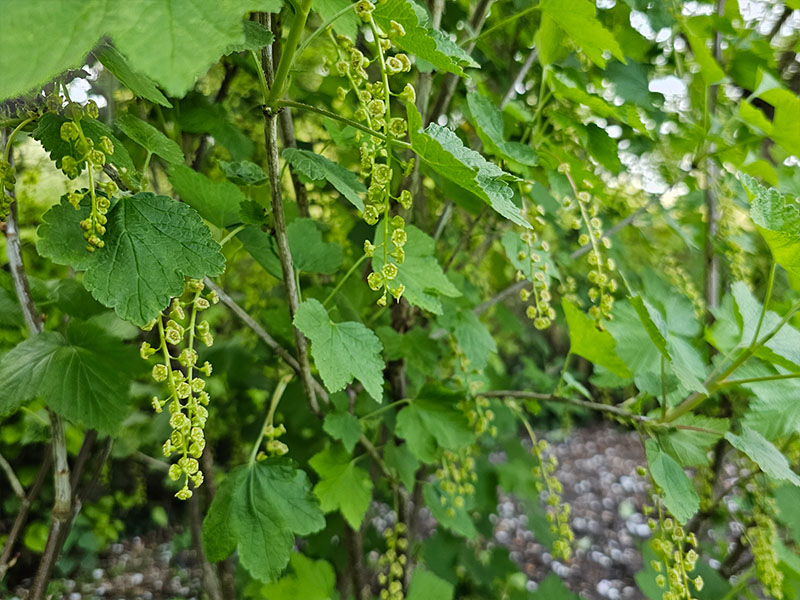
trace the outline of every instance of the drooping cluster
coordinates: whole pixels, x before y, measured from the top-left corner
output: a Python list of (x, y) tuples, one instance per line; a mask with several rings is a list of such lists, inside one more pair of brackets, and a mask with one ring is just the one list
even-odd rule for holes
[(656, 532), (651, 545), (659, 559), (651, 561), (651, 567), (656, 573), (656, 584), (663, 589), (662, 600), (694, 600), (693, 590), (701, 591), (704, 584), (702, 577), (698, 575), (694, 577), (690, 576), (695, 567), (699, 556), (696, 550), (697, 546), (697, 540), (694, 533), (686, 533), (683, 527), (679, 526), (669, 517), (663, 518), (663, 512), (659, 507), (659, 520), (649, 519), (648, 524), (651, 530)]
[[(548, 263), (543, 259), (545, 254), (549, 251), (549, 244), (544, 240), (539, 240), (535, 233), (526, 231), (520, 235), (528, 250), (520, 251), (518, 257), (518, 261), (529, 261), (529, 273), (532, 284), (532, 291), (524, 287), (520, 292), (521, 301), (526, 302), (531, 301), (526, 310), (526, 315), (533, 321), (535, 328), (542, 330), (548, 328), (555, 317), (555, 311), (551, 305), (551, 298), (549, 283)], [(523, 278), (527, 275), (519, 271), (518, 278)]]
[(204, 430), (208, 415), (209, 394), (205, 390), (206, 383), (202, 376), (209, 376), (213, 370), (211, 364), (206, 360), (202, 366), (198, 366), (198, 355), (195, 345), (197, 338), (207, 346), (214, 344), (208, 321), (197, 319), (200, 314), (219, 300), (213, 291), (203, 296), (204, 286), (202, 281), (191, 279), (187, 281), (183, 296), (174, 298), (168, 310), (143, 328), (147, 331), (157, 328), (159, 335), (158, 347), (153, 347), (147, 341), (141, 345), (140, 354), (146, 360), (155, 355), (161, 360), (151, 369), (154, 381), (167, 384), (167, 395), (162, 398), (154, 396), (151, 404), (158, 414), (166, 406), (169, 412), (172, 433), (162, 446), (165, 457), (179, 454), (178, 461), (170, 466), (169, 477), (175, 482), (183, 477), (183, 486), (175, 495), (180, 499), (188, 499), (193, 494), (189, 487), (190, 480), (196, 488), (203, 483), (203, 475), (198, 462), (206, 445)]
[(450, 517), (455, 516), (455, 510), (464, 507), (467, 498), (474, 495), (477, 478), (475, 471), (474, 446), (469, 446), (458, 451), (445, 450), (441, 458), (441, 463), (435, 474), (443, 493), (440, 497), (440, 501)]
[(614, 301), (613, 295), (617, 288), (617, 283), (612, 274), (616, 268), (614, 260), (605, 256), (607, 250), (611, 248), (611, 239), (604, 235), (598, 208), (590, 193), (584, 190), (579, 192), (570, 172), (569, 164), (561, 163), (558, 169), (568, 180), (573, 192), (574, 198), (567, 197), (562, 200), (560, 212), (562, 217), (573, 230), (585, 230), (580, 234), (578, 242), (580, 246), (591, 246), (586, 256), (590, 269), (587, 280), (592, 284), (587, 293), (592, 303), (589, 313), (599, 325), (603, 319), (611, 320)]
[(742, 542), (750, 546), (759, 580), (762, 584), (762, 590), (765, 595), (779, 600), (783, 599), (783, 573), (778, 567), (779, 560), (774, 541), (779, 538), (777, 527), (771, 513), (774, 513), (774, 500), (760, 495), (757, 500), (753, 516), (754, 524), (746, 530)]
[(8, 217), (12, 199), (8, 192), (13, 192), (16, 182), (15, 169), (6, 159), (0, 159), (0, 221), (5, 221)]
[[(398, 215), (391, 216), (393, 200), (406, 211), (412, 207), (412, 194), (404, 188), (396, 196), (391, 190), (401, 188), (401, 179), (410, 174), (414, 160), (402, 161), (393, 155), (392, 142), (407, 137), (407, 121), (400, 117), (392, 117), (391, 102), (393, 96), (404, 102), (414, 102), (415, 92), (411, 84), (406, 84), (401, 93), (391, 91), (390, 80), (393, 76), (411, 71), (411, 61), (405, 53), (389, 54), (393, 47), (392, 40), (405, 34), (403, 27), (392, 20), (389, 32), (382, 31), (373, 18), (374, 4), (365, 0), (356, 5), (355, 10), (363, 22), (369, 25), (374, 41), (373, 59), (366, 57), (347, 36), (330, 34), (337, 51), (336, 74), (347, 79), (348, 87), (338, 87), (337, 96), (342, 101), (352, 92), (357, 102), (355, 118), (373, 130), (382, 133), (385, 138), (377, 138), (369, 134), (363, 135), (360, 147), (361, 159), (360, 164), (362, 177), (369, 182), (366, 201), (362, 215), (366, 223), (382, 227), (381, 241), (376, 244), (366, 240), (363, 248), (367, 256), (372, 257), (377, 252), (382, 254), (381, 269), (370, 274), (368, 283), (371, 289), (383, 292), (377, 302), (381, 306), (386, 306), (389, 296), (399, 300), (405, 290), (404, 285), (395, 280), (404, 261), (407, 238), (404, 219)], [(380, 79), (371, 82), (366, 68), (375, 63), (380, 71)]]
[(61, 158), (60, 168), (69, 179), (75, 179), (86, 168), (89, 180), (89, 189), (69, 192), (66, 198), (76, 209), (80, 209), (81, 202), (88, 193), (91, 202), (90, 215), (80, 223), (86, 243), (86, 250), (90, 252), (105, 245), (101, 237), (106, 233), (107, 213), (111, 206), (110, 198), (117, 192), (117, 186), (113, 181), (103, 182), (98, 179), (108, 156), (113, 155), (114, 149), (112, 141), (106, 136), (101, 136), (97, 145), (90, 137), (86, 136), (80, 123), (84, 115), (95, 120), (98, 115), (98, 108), (94, 101), (89, 101), (84, 108), (71, 102), (64, 112), (70, 117), (60, 126), (60, 138), (69, 144), (70, 152)]
[(408, 540), (406, 536), (407, 530), (405, 523), (397, 522), (395, 526), (386, 530), (384, 534), (386, 541), (386, 551), (378, 558), (378, 564), (381, 571), (378, 575), (378, 581), (381, 587), (379, 594), (380, 600), (400, 600), (404, 599), (403, 586), (403, 578), (407, 563)]

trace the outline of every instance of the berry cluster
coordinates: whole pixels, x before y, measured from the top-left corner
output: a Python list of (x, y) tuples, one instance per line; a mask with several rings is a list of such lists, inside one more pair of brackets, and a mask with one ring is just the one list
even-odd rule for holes
[(592, 285), (587, 292), (593, 305), (588, 312), (600, 325), (602, 319), (611, 320), (614, 301), (613, 293), (617, 290), (617, 282), (611, 276), (616, 267), (614, 260), (604, 256), (606, 250), (611, 249), (611, 239), (603, 235), (602, 222), (598, 215), (598, 208), (590, 193), (586, 191), (579, 191), (570, 173), (569, 164), (563, 163), (558, 167), (559, 172), (565, 175), (573, 191), (574, 199), (567, 197), (562, 200), (560, 212), (571, 228), (577, 231), (585, 228), (585, 232), (580, 234), (578, 243), (582, 246), (588, 245), (592, 246), (586, 257), (590, 268), (588, 279)]
[(91, 201), (90, 215), (80, 223), (87, 244), (85, 249), (91, 252), (104, 246), (102, 238), (106, 231), (107, 213), (111, 206), (110, 198), (117, 192), (117, 186), (112, 180), (104, 183), (96, 178), (102, 170), (108, 156), (113, 155), (114, 149), (112, 141), (106, 136), (102, 136), (96, 147), (94, 140), (86, 136), (81, 125), (81, 120), (85, 117), (96, 119), (98, 115), (98, 108), (94, 101), (89, 101), (84, 108), (72, 102), (68, 105), (65, 112), (71, 117), (60, 126), (60, 138), (69, 144), (70, 153), (61, 158), (60, 168), (69, 179), (75, 179), (86, 167), (89, 180), (88, 190), (73, 191), (67, 194), (67, 200), (78, 210), (87, 192)]
[[(382, 31), (373, 18), (374, 3), (363, 0), (354, 9), (363, 22), (369, 25), (374, 41), (374, 57), (370, 59), (346, 36), (330, 34), (337, 53), (335, 73), (347, 79), (348, 88), (338, 87), (337, 97), (343, 101), (352, 90), (358, 105), (354, 115), (357, 120), (364, 121), (369, 128), (382, 133), (384, 138), (367, 135), (360, 145), (362, 176), (369, 181), (366, 203), (362, 215), (365, 222), (383, 228), (382, 242), (376, 244), (366, 241), (364, 245), (365, 254), (371, 258), (376, 251), (382, 253), (382, 268), (370, 274), (368, 284), (372, 290), (383, 292), (377, 303), (385, 307), (390, 295), (399, 301), (406, 288), (395, 280), (404, 261), (407, 238), (404, 219), (400, 215), (391, 216), (393, 199), (404, 211), (412, 207), (412, 194), (404, 188), (397, 196), (391, 192), (399, 187), (399, 178), (407, 176), (413, 167), (413, 158), (405, 163), (393, 155), (391, 142), (405, 138), (407, 131), (407, 120), (392, 116), (390, 99), (394, 96), (405, 102), (414, 102), (415, 90), (407, 83), (401, 93), (392, 92), (389, 78), (411, 71), (411, 61), (405, 53), (389, 54), (393, 47), (392, 40), (405, 35), (404, 27), (393, 20), (388, 32)], [(366, 69), (373, 63), (379, 67), (380, 79), (371, 82)]]
[[(697, 591), (702, 591), (704, 582), (701, 576), (690, 577), (690, 573), (694, 570), (699, 556), (695, 549), (697, 548), (697, 540), (694, 533), (687, 533), (669, 517), (665, 518), (659, 504), (659, 522), (652, 518), (648, 522), (650, 529), (657, 533), (651, 543), (651, 545), (659, 559), (651, 561), (651, 567), (656, 573), (656, 583), (659, 588), (666, 588), (662, 595), (662, 600), (693, 600), (692, 588)], [(648, 507), (648, 512), (652, 512), (652, 507)]]
[(441, 466), (437, 469), (435, 474), (443, 493), (440, 497), (440, 502), (446, 509), (448, 516), (454, 517), (456, 509), (464, 508), (467, 498), (473, 496), (475, 492), (474, 483), (478, 480), (475, 471), (474, 446), (469, 446), (456, 452), (445, 450), (441, 458)]
[[(188, 485), (190, 480), (196, 488), (203, 483), (203, 474), (197, 463), (206, 445), (204, 431), (208, 415), (209, 394), (205, 390), (206, 381), (197, 373), (209, 376), (213, 367), (206, 361), (202, 366), (198, 366), (198, 354), (195, 348), (195, 340), (199, 339), (207, 346), (214, 344), (209, 324), (206, 320), (198, 321), (198, 315), (219, 300), (214, 292), (203, 296), (204, 284), (200, 280), (189, 279), (182, 298), (174, 298), (166, 315), (161, 315), (144, 328), (147, 332), (157, 326), (159, 334), (159, 345), (155, 348), (145, 341), (140, 348), (141, 357), (146, 360), (159, 352), (164, 360), (153, 366), (152, 377), (157, 383), (167, 382), (168, 392), (166, 398), (152, 397), (152, 404), (155, 411), (159, 414), (166, 405), (170, 414), (171, 436), (163, 445), (164, 456), (169, 457), (174, 453), (181, 455), (178, 461), (170, 466), (169, 475), (174, 482), (184, 477), (184, 487), (175, 494), (180, 499), (188, 499), (193, 494)], [(180, 366), (175, 368), (174, 361), (178, 362)]]
[(387, 550), (379, 557), (378, 564), (381, 570), (378, 576), (378, 581), (381, 587), (379, 598), (383, 600), (403, 600), (404, 596), (403, 589), (403, 578), (407, 563), (408, 541), (406, 535), (407, 529), (404, 523), (398, 522), (395, 526), (386, 530), (385, 535)]
[(533, 302), (527, 306), (526, 314), (533, 322), (535, 327), (540, 330), (548, 328), (555, 317), (555, 311), (550, 304), (551, 298), (549, 287), (549, 270), (548, 263), (543, 259), (545, 254), (549, 251), (549, 245), (545, 240), (540, 241), (535, 233), (527, 231), (521, 234), (521, 239), (527, 245), (527, 250), (518, 252), (518, 261), (529, 261), (529, 273), (518, 272), (517, 276), (520, 280), (528, 276), (532, 284), (532, 291), (524, 287), (520, 292), (520, 297), (523, 302), (529, 302), (532, 298)]

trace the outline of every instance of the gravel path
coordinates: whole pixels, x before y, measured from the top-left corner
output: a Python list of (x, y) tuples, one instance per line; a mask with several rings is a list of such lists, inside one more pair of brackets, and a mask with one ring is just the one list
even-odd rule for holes
[[(572, 590), (587, 600), (639, 600), (645, 598), (635, 586), (634, 575), (641, 567), (638, 545), (651, 534), (640, 509), (648, 499), (646, 480), (635, 473), (637, 466), (645, 463), (642, 449), (635, 432), (625, 432), (606, 424), (577, 429), (562, 441), (551, 443), (551, 449), (560, 461), (556, 474), (564, 486), (563, 499), (572, 505), (572, 524), (576, 537), (575, 557), (567, 564), (554, 560), (527, 527), (527, 518), (513, 497), (501, 494), (495, 519), (495, 542), (508, 546), (514, 559), (529, 578), (528, 586), (531, 590), (552, 571), (558, 574)], [(176, 598), (201, 598), (200, 572), (191, 551), (174, 552), (169, 541), (174, 532), (163, 531), (112, 545), (100, 558), (99, 567), (88, 573), (80, 573), (75, 580), (60, 580), (61, 591), (54, 597), (62, 600), (166, 600)], [(24, 588), (18, 588), (11, 600), (24, 600), (26, 594)]]

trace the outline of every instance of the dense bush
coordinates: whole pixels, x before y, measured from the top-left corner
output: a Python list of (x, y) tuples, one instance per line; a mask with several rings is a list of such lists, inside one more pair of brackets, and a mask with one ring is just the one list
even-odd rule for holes
[[(800, 205), (799, 5), (796, 0), (774, 3), (551, 0), (431, 0), (428, 8), (407, 0), (279, 0), (64, 2), (3, 0), (0, 27), (0, 91), (4, 145), (0, 217), (5, 222), (4, 269), (0, 274), (0, 463), (7, 481), (0, 506), (0, 586), (30, 579), (30, 598), (43, 598), (54, 569), (65, 575), (123, 534), (181, 523), (194, 533), (208, 598), (571, 598), (557, 577), (533, 592), (506, 550), (490, 542), (498, 493), (512, 493), (522, 502), (539, 541), (563, 564), (572, 561), (576, 541), (547, 438), (588, 419), (608, 419), (639, 433), (646, 457), (638, 473), (650, 482), (653, 501), (644, 507), (652, 533), (637, 583), (652, 599), (800, 598), (800, 473)], [(379, 532), (365, 516), (372, 502), (389, 508), (388, 527)], [(419, 520), (423, 508), (434, 516), (436, 532)], [(722, 477), (728, 464), (740, 469), (732, 481)]]

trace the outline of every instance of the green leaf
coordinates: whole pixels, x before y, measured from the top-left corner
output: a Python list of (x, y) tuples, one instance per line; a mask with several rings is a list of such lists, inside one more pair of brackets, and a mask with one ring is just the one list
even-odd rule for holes
[(472, 311), (463, 309), (451, 302), (446, 307), (443, 313), (438, 319), (439, 323), (449, 332), (453, 335), (470, 363), (470, 368), (480, 370), (484, 369), (488, 362), (490, 354), (498, 352), (494, 339), (488, 329)]
[(773, 188), (766, 188), (758, 183), (755, 179), (745, 174), (741, 174), (740, 178), (748, 194), (751, 204), (750, 215), (771, 250), (774, 260), (788, 272), (795, 288), (800, 290), (800, 205)]
[[(111, 129), (102, 122), (84, 116), (80, 122), (84, 135), (93, 141), (97, 148), (100, 144), (100, 140), (102, 136), (108, 137), (114, 145), (114, 153), (107, 156), (107, 161), (118, 169), (123, 180), (132, 188), (138, 188), (137, 171), (127, 150), (120, 140), (115, 137)], [(59, 168), (63, 157), (72, 153), (72, 143), (62, 140), (60, 134), (61, 125), (68, 119), (60, 115), (48, 112), (38, 119), (36, 128), (31, 135), (39, 141)], [(80, 173), (85, 168), (86, 162), (82, 161), (78, 164)]]
[(658, 96), (649, 90), (648, 67), (644, 64), (632, 61), (625, 64), (614, 60), (606, 66), (605, 75), (614, 85), (616, 93), (626, 101), (641, 107), (648, 111), (652, 111)]
[(423, 487), (423, 498), (427, 507), (438, 524), (468, 539), (475, 539), (478, 535), (477, 529), (470, 515), (470, 511), (474, 502), (471, 496), (465, 497), (465, 505), (460, 507), (453, 506), (451, 498), (445, 496), (441, 489), (431, 483), (426, 483)]
[(225, 264), (220, 248), (197, 213), (187, 205), (166, 197), (145, 192), (120, 198), (108, 213), (107, 232), (104, 237), (105, 246), (92, 253), (85, 251), (79, 223), (90, 212), (86, 198), (77, 212), (64, 200), (46, 213), (39, 229), (38, 249), (40, 254), (58, 264), (70, 265), (77, 270), (86, 270), (83, 280), (84, 285), (99, 302), (114, 309), (120, 317), (140, 326), (145, 325), (167, 306), (170, 299), (183, 293), (185, 277), (201, 278), (221, 274)]
[[(99, 11), (97, 2), (57, 3), (31, 0), (26, 2), (3, 1), (1, 10), (0, 37), (2, 48), (0, 55), (0, 100), (18, 96), (44, 84), (66, 69), (81, 66), (83, 60), (98, 40), (104, 17), (104, 11)], [(52, 42), (59, 39), (58, 51), (54, 51)]]
[(774, 479), (780, 481), (786, 481), (800, 487), (800, 476), (791, 469), (787, 458), (769, 441), (756, 431), (744, 426), (740, 436), (729, 432), (725, 436), (726, 440), (733, 446), (748, 456), (752, 461), (756, 463), (763, 472)]
[(274, 34), (266, 27), (255, 21), (245, 19), (242, 23), (244, 34), (244, 40), (240, 43), (231, 44), (226, 47), (224, 54), (230, 54), (236, 52), (255, 51), (272, 44), (274, 40)]
[(410, 451), (407, 444), (399, 445), (390, 442), (384, 447), (383, 458), (388, 468), (392, 471), (396, 473), (399, 480), (406, 488), (410, 490), (414, 488), (416, 477), (416, 473), (420, 466), (420, 462), (417, 459)]
[(519, 225), (530, 228), (530, 225), (519, 209), (512, 201), (513, 191), (501, 178), (509, 176), (502, 169), (484, 159), (482, 155), (465, 146), (458, 136), (451, 130), (434, 123), (423, 129), (421, 116), (413, 104), (407, 104), (410, 141), (414, 152), (435, 172), (479, 197), (501, 215)]
[[(355, 41), (358, 34), (358, 30), (361, 22), (354, 8), (337, 19), (333, 22), (332, 26), (336, 34), (347, 36)], [(319, 14), (322, 19), (326, 21), (333, 17), (339, 12), (345, 8), (354, 4), (349, 0), (312, 0), (312, 9)]]
[(378, 25), (385, 31), (391, 31), (391, 21), (395, 21), (403, 27), (406, 35), (393, 37), (393, 42), (402, 49), (417, 58), (429, 63), (436, 69), (440, 71), (446, 71), (460, 75), (464, 74), (462, 66), (477, 66), (462, 50), (444, 36), (435, 34), (428, 25), (426, 13), (417, 6), (410, 0), (395, 0), (389, 2), (378, 3), (373, 13), (373, 17)]
[(316, 222), (308, 217), (292, 221), (287, 228), (287, 233), (289, 240), (289, 244), (294, 266), (297, 271), (308, 273), (332, 274), (338, 269), (342, 260), (342, 248), (339, 244), (332, 242), (328, 243), (323, 242), (322, 235)]
[(475, 120), (477, 133), (488, 151), (503, 158), (525, 165), (534, 166), (538, 163), (538, 155), (531, 147), (523, 143), (506, 141), (502, 115), (501, 111), (486, 97), (476, 92), (469, 92), (467, 96), (468, 106)]
[(371, 500), (373, 483), (368, 473), (355, 465), (349, 453), (341, 446), (337, 444), (329, 447), (313, 456), (308, 462), (322, 479), (314, 486), (314, 492), (320, 500), (322, 510), (326, 512), (340, 510), (345, 519), (354, 530), (359, 530)]
[(219, 160), (218, 164), (225, 174), (228, 180), (237, 185), (241, 185), (245, 186), (250, 185), (256, 186), (261, 185), (267, 182), (267, 177), (259, 165), (249, 161), (230, 162)]
[(333, 596), (336, 580), (335, 573), (332, 566), (325, 560), (313, 560), (297, 552), (292, 552), (289, 564), (292, 572), (286, 574), (277, 581), (263, 586), (259, 591), (259, 597), (275, 600), (329, 600)]
[(398, 413), (395, 430), (396, 434), (407, 441), (409, 449), (420, 461), (433, 464), (437, 458), (439, 449), (458, 450), (473, 442), (475, 436), (462, 411), (457, 408), (458, 401), (462, 399), (463, 395), (429, 383), (422, 388), (416, 398), (410, 401), (408, 406), (404, 408)]
[(252, 157), (254, 150), (254, 143), (242, 129), (233, 123), (225, 107), (221, 104), (206, 105), (199, 102), (193, 106), (189, 103), (182, 103), (181, 111), (177, 118), (180, 128), (186, 133), (205, 133), (210, 135), (214, 140), (227, 149), (233, 160), (242, 160)]
[(453, 584), (438, 577), (432, 573), (420, 567), (414, 569), (406, 600), (430, 600), (434, 598), (437, 600), (452, 600), (454, 597), (454, 588)]
[(365, 389), (376, 402), (382, 402), (383, 372), (385, 365), (381, 357), (382, 345), (373, 332), (361, 323), (353, 322), (335, 323), (331, 321), (325, 308), (320, 302), (314, 299), (308, 299), (300, 305), (294, 319), (294, 323), (312, 342), (311, 352), (323, 381), (330, 392), (340, 391), (356, 377), (363, 385)]
[(130, 66), (126, 58), (115, 48), (109, 45), (103, 45), (93, 53), (107, 70), (113, 74), (118, 80), (137, 96), (171, 109), (172, 105), (150, 78), (134, 71)]
[(570, 342), (570, 352), (578, 355), (594, 363), (604, 367), (613, 373), (624, 378), (631, 377), (632, 373), (616, 353), (616, 342), (608, 331), (602, 331), (597, 328), (595, 321), (585, 314), (568, 299), (562, 297), (562, 307), (565, 313), (569, 330)]
[(240, 563), (256, 578), (266, 583), (276, 580), (289, 561), (295, 535), (308, 535), (325, 527), (325, 519), (317, 501), (312, 494), (310, 484), (305, 473), (288, 460), (271, 458), (251, 465), (243, 465), (233, 469), (219, 487), (203, 524), (203, 543), (208, 559), (218, 563), (237, 549)]
[(323, 428), (333, 439), (340, 440), (348, 453), (352, 452), (362, 433), (362, 429), (359, 419), (349, 412), (330, 412), (325, 418)]
[(3, 383), (3, 392), (0, 396), (0, 415), (7, 415), (35, 397), (43, 397), (48, 406), (61, 416), (87, 428), (93, 428), (105, 434), (114, 434), (131, 409), (128, 403), (128, 389), (139, 359), (135, 351), (109, 335), (100, 327), (73, 319), (68, 326), (66, 335), (56, 332), (45, 332), (23, 341), (0, 359), (0, 379)]
[[(797, 400), (800, 396), (800, 378), (793, 379), (752, 382), (741, 385), (755, 396), (748, 401), (742, 420), (744, 425), (760, 433), (768, 440), (773, 440), (790, 435), (800, 427), (800, 404)], [(772, 376), (777, 374), (775, 370), (750, 362), (739, 367), (731, 378), (738, 379)]]
[(612, 32), (606, 29), (595, 16), (595, 4), (587, 0), (542, 0), (539, 6), (543, 17), (550, 19), (565, 33), (564, 37), (579, 46), (590, 59), (602, 69), (607, 64), (602, 52), (608, 51), (621, 62), (625, 62), (624, 54)]
[(366, 193), (366, 189), (354, 173), (325, 157), (310, 151), (287, 148), (282, 153), (283, 158), (292, 166), (293, 170), (314, 181), (327, 181), (360, 211), (364, 209), (363, 201), (360, 195)]
[(184, 155), (177, 143), (167, 137), (153, 126), (130, 113), (126, 113), (116, 119), (115, 123), (125, 135), (150, 152), (159, 156), (169, 163), (182, 164), (185, 159)]
[(679, 523), (684, 524), (699, 510), (699, 498), (684, 470), (675, 460), (661, 449), (655, 440), (649, 439), (646, 443), (646, 451), (647, 459), (653, 479), (663, 491), (662, 499), (669, 512), (676, 518)]
[[(402, 284), (406, 287), (403, 295), (410, 304), (436, 314), (442, 314), (442, 306), (438, 296), (456, 297), (461, 295), (459, 291), (445, 275), (435, 256), (435, 242), (431, 237), (413, 225), (407, 225), (405, 230), (407, 234), (406, 255), (403, 263), (399, 265), (393, 257), (387, 256), (388, 262), (397, 266), (398, 274), (392, 285)], [(385, 221), (381, 221), (376, 227), (374, 243), (377, 248), (372, 259), (372, 267), (375, 272), (380, 272), (384, 265), (383, 247), (385, 231)]]
[(694, 58), (700, 68), (700, 73), (706, 87), (720, 82), (725, 79), (725, 74), (706, 44), (706, 39), (695, 33), (692, 29), (689, 21), (685, 21), (684, 31), (691, 47)]
[[(793, 371), (800, 366), (800, 332), (789, 324), (784, 324), (778, 332), (762, 347), (757, 351), (756, 355)], [(737, 318), (741, 333), (738, 346), (743, 347), (749, 346), (754, 336), (763, 305), (757, 300), (744, 282), (738, 281), (732, 285), (732, 293), (734, 297), (738, 313)], [(780, 324), (781, 318), (772, 311), (766, 311), (759, 336), (762, 337), (773, 330)]]
[(656, 433), (660, 446), (674, 458), (682, 466), (701, 466), (709, 464), (708, 452), (711, 448), (729, 429), (729, 421), (725, 419), (719, 419), (696, 415), (688, 414), (675, 421), (674, 425), (682, 425), (701, 428), (715, 432), (711, 433), (685, 429), (677, 429), (666, 431), (657, 428)]
[(205, 175), (185, 165), (176, 164), (169, 167), (168, 178), (174, 189), (181, 199), (194, 209), (204, 218), (216, 226), (222, 228), (238, 223), (242, 220), (240, 212), (241, 206), (246, 199), (241, 190), (235, 185), (227, 181), (215, 182)]

